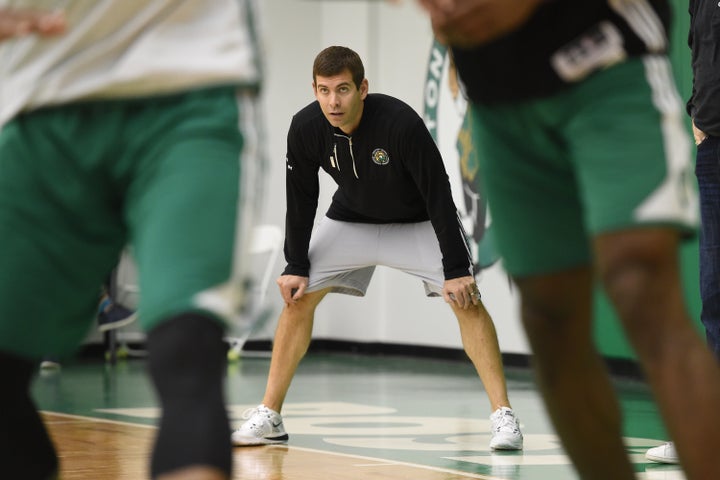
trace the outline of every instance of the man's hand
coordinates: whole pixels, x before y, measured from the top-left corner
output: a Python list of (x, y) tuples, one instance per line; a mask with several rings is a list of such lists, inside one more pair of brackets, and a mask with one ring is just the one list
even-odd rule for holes
[(478, 46), (494, 40), (519, 28), (530, 18), (538, 5), (547, 0), (418, 0), (421, 6), (429, 13), (434, 33), (437, 39), (442, 43), (448, 45), (467, 48)]
[(701, 130), (695, 125), (694, 120), (692, 122), (692, 128), (695, 144), (698, 145), (707, 138), (707, 134)]
[(459, 307), (465, 309), (471, 306), (480, 303), (480, 295), (477, 284), (472, 276), (465, 276), (444, 281), (443, 296), (447, 303), (453, 303)]
[(308, 277), (305, 277), (293, 275), (281, 275), (276, 282), (280, 288), (281, 296), (286, 304), (292, 304), (302, 297), (308, 285)]
[(66, 27), (65, 15), (61, 12), (52, 12), (24, 9), (20, 9), (0, 8), (0, 41), (8, 39), (32, 34), (36, 34), (44, 36), (51, 36), (60, 34), (64, 32)]

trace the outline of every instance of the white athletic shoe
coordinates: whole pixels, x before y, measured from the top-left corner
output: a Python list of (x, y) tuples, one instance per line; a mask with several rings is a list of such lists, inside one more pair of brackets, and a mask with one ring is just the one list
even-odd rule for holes
[(662, 445), (648, 449), (645, 455), (647, 459), (655, 462), (671, 464), (677, 464), (679, 461), (675, 447), (673, 442), (669, 442)]
[(520, 429), (519, 422), (513, 410), (507, 407), (501, 407), (494, 412), (490, 417), (492, 423), (491, 432), (490, 448), (493, 450), (521, 450), (523, 447), (523, 436)]
[(233, 445), (240, 446), (249, 446), (287, 443), (289, 437), (284, 428), (281, 415), (277, 412), (261, 404), (257, 407), (248, 409), (243, 413), (242, 418), (246, 420), (241, 427), (233, 432), (231, 437)]
[(40, 365), (40, 369), (45, 371), (58, 370), (61, 368), (61, 364), (57, 358), (48, 356), (49, 357), (44, 357)]

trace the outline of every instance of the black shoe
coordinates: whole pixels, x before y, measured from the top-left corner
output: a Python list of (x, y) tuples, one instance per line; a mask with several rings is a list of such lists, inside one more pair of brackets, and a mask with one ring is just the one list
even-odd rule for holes
[(100, 305), (98, 316), (98, 328), (100, 332), (105, 332), (110, 330), (117, 329), (130, 324), (137, 319), (137, 314), (133, 311), (114, 303), (107, 297)]

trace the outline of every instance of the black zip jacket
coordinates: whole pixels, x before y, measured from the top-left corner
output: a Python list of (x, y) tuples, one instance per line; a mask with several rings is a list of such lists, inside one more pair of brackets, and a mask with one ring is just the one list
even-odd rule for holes
[(460, 224), (443, 161), (434, 141), (421, 118), (410, 106), (395, 98), (380, 94), (369, 94), (365, 100), (360, 124), (351, 136), (329, 124), (316, 101), (302, 109), (293, 117), (287, 137), (286, 194), (287, 201), (285, 251), (287, 266), (283, 274), (309, 276), (308, 248), (318, 202), (319, 187), (318, 172), (320, 167), (334, 179), (338, 186), (326, 216), (334, 220), (376, 224), (421, 222), (430, 220), (438, 238), (443, 258), (444, 275), (447, 280), (472, 274), (472, 264), (464, 233)]
[(708, 134), (720, 138), (720, 8), (717, 1), (699, 0), (690, 0), (689, 6), (690, 20), (690, 30), (688, 40), (692, 55), (693, 83), (692, 94), (688, 102), (688, 112), (699, 129)]
[(557, 93), (598, 70), (629, 57), (650, 53), (666, 53), (668, 46), (667, 36), (671, 12), (667, 0), (623, 0), (612, 2), (618, 8), (611, 8), (609, 0), (550, 0), (541, 6), (521, 28), (486, 45), (472, 49), (452, 48), (452, 53), (467, 96), (475, 103), (490, 105), (532, 99)]

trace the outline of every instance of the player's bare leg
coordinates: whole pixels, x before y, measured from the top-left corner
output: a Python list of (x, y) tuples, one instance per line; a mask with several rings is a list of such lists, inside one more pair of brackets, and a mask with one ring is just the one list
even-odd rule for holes
[(623, 324), (653, 392), (688, 479), (720, 478), (720, 463), (711, 461), (720, 439), (720, 368), (706, 344), (692, 324), (684, 301), (678, 257), (678, 233), (668, 229), (647, 229), (602, 235), (595, 240), (600, 276)]
[(591, 322), (593, 277), (589, 268), (579, 268), (550, 275), (529, 277), (516, 280), (522, 295), (522, 319), (533, 353), (533, 364), (537, 384), (544, 400), (545, 407), (562, 442), (578, 471), (580, 477), (588, 480), (599, 479), (628, 480), (636, 478), (621, 440), (622, 433), (620, 409), (605, 365), (593, 342)]

